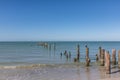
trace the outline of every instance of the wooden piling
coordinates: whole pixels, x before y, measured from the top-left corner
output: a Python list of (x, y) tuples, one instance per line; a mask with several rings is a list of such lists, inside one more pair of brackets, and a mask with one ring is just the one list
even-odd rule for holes
[(75, 59), (74, 57), (74, 62), (78, 62), (76, 57)]
[(86, 47), (86, 66), (90, 66), (90, 62), (89, 53), (89, 49), (90, 48)]
[(112, 65), (116, 65), (116, 49), (112, 49)]
[(118, 66), (120, 69), (120, 49), (118, 52)]
[(101, 53), (100, 64), (102, 66), (104, 66), (104, 61), (105, 63), (104, 57), (105, 53), (105, 49), (101, 49)]
[(99, 50), (99, 61), (101, 58), (101, 49), (102, 49), (100, 45)]
[(110, 56), (109, 51), (106, 51), (105, 54), (105, 64), (106, 74), (110, 74), (111, 72), (111, 67), (110, 60)]
[(61, 58), (62, 56), (62, 51), (60, 54)]
[(77, 59), (79, 62), (80, 52), (80, 47), (78, 43), (77, 48)]
[(67, 50), (65, 50), (64, 53), (65, 57), (67, 54)]
[(96, 61), (100, 60), (99, 59), (98, 54), (96, 54)]
[(88, 57), (86, 57), (86, 65), (87, 67), (90, 66), (90, 58)]
[(89, 57), (89, 49), (90, 48), (86, 47), (86, 57)]

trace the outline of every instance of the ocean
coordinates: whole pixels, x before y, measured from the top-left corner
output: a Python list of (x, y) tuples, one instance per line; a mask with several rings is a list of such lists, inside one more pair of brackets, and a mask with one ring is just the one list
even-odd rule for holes
[[(120, 42), (110, 41), (49, 41), (43, 42), (35, 41), (37, 42), (32, 42), (28, 41), (30, 42), (0, 42), (0, 80), (79, 80), (79, 77), (86, 76), (86, 75), (90, 77), (89, 79), (84, 78), (80, 80), (92, 80), (95, 75), (97, 76), (96, 79), (103, 78), (107, 77), (103, 75), (102, 77), (101, 77), (99, 72), (101, 68), (99, 68), (97, 64), (95, 59), (95, 55), (98, 54), (98, 50), (100, 46), (107, 51), (109, 51), (111, 55), (112, 53), (112, 49), (115, 48), (117, 52), (116, 54), (118, 54), (118, 50), (120, 49)], [(95, 66), (93, 66), (89, 68), (85, 68), (84, 64), (85, 62), (86, 50), (85, 46), (87, 45), (89, 49), (89, 56), (91, 60)], [(74, 63), (74, 58), (76, 57), (77, 51), (77, 47), (78, 43), (80, 46), (80, 62), (78, 63)], [(70, 51), (71, 55), (71, 58), (67, 59), (64, 55), (65, 50), (66, 50), (68, 54)], [(46, 47), (41, 44), (45, 43), (49, 46)], [(86, 69), (87, 70), (89, 71), (86, 72)], [(97, 67), (97, 68), (95, 67), (96, 65)], [(61, 55), (62, 52), (62, 57)], [(85, 73), (82, 72), (84, 72), (85, 70)]]

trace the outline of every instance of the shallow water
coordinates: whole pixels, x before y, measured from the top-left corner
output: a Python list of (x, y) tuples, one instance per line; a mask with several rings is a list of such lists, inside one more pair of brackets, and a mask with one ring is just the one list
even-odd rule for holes
[[(77, 52), (76, 48), (79, 43), (80, 47), (80, 61), (85, 62), (85, 45), (88, 45), (89, 49), (89, 53), (91, 61), (94, 62), (95, 60), (95, 56), (98, 52), (98, 50), (99, 46), (100, 46), (106, 50), (109, 50), (111, 55), (112, 48), (114, 48), (118, 51), (120, 48), (120, 42), (96, 42), (98, 41), (94, 42), (95, 41), (87, 42), (88, 41), (80, 42), (69, 42), (65, 41), (67, 42), (47, 42), (49, 46), (50, 44), (51, 46), (52, 47), (45, 48), (42, 46), (38, 46), (39, 42), (0, 42), (0, 65), (6, 65), (4, 66), (13, 65), (18, 65), (35, 64), (49, 64), (56, 63), (54, 64), (68, 63), (72, 63), (74, 58), (76, 57), (76, 52)], [(63, 54), (66, 49), (68, 53), (69, 52), (71, 52), (71, 59), (67, 60), (65, 56), (63, 55), (61, 59), (60, 55), (61, 51)], [(55, 44), (55, 49), (54, 47)]]

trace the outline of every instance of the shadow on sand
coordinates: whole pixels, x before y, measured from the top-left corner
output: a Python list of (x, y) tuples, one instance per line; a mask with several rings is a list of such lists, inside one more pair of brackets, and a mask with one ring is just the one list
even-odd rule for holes
[(114, 74), (120, 72), (120, 70), (115, 71), (111, 72), (111, 74)]

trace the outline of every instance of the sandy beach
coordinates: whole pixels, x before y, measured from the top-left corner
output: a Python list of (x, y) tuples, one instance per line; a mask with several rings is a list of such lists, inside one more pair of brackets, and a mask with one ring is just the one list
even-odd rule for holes
[(120, 77), (116, 77), (118, 78), (112, 78), (100, 79), (101, 80), (120, 80)]
[(8, 68), (10, 67), (2, 68), (0, 70), (0, 80), (118, 80), (120, 79), (119, 75), (120, 75), (119, 69), (118, 68), (114, 68), (112, 69), (112, 73), (110, 74), (106, 74), (105, 71), (104, 67), (98, 66), (96, 64), (92, 65), (89, 67), (85, 67), (84, 65), (78, 64), (60, 64), (58, 65), (42, 65), (36, 66), (38, 65), (33, 66), (29, 67), (31, 66), (18, 67), (14, 68), (12, 67)]

